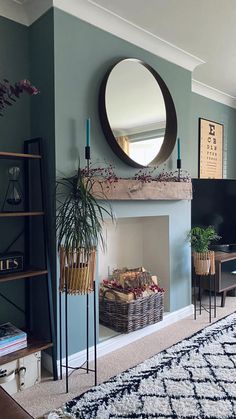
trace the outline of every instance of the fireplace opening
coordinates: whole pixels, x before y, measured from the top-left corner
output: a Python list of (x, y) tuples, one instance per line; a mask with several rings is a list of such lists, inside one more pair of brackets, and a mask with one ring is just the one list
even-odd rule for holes
[[(165, 289), (164, 306), (167, 312), (169, 308), (169, 295), (170, 271), (170, 255), (169, 232), (169, 215), (164, 216), (132, 217), (119, 218), (115, 225), (110, 221), (104, 222), (104, 236), (106, 240), (106, 250), (104, 253), (100, 250), (98, 256), (98, 276), (100, 284), (105, 280), (110, 278), (113, 271), (125, 268), (131, 269), (133, 268), (142, 267), (149, 272), (152, 276), (156, 276), (159, 287)], [(118, 335), (120, 333), (111, 328), (100, 324), (99, 331), (99, 338), (100, 342)]]

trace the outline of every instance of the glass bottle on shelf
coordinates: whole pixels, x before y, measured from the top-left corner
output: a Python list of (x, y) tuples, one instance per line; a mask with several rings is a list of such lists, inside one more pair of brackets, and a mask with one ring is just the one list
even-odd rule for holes
[(23, 199), (23, 195), (19, 180), (20, 176), (20, 168), (15, 166), (9, 168), (8, 171), (9, 180), (7, 190), (3, 204), (2, 209), (3, 210), (5, 209), (6, 203), (11, 206), (15, 206), (19, 205), (22, 201)]

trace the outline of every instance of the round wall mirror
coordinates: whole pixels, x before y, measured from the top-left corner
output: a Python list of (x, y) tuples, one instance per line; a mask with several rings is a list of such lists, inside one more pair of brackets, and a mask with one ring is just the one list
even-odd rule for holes
[(101, 85), (99, 97), (99, 111), (102, 127), (106, 138), (115, 153), (124, 161), (131, 166), (136, 167), (156, 166), (164, 162), (170, 155), (173, 150), (175, 144), (177, 132), (177, 121), (175, 107), (169, 91), (165, 83), (155, 70), (147, 64), (137, 59), (124, 59), (112, 66), (105, 76)]

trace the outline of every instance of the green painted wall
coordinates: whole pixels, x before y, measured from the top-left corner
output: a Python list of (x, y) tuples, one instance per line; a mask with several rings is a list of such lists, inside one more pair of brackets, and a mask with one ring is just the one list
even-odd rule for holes
[[(132, 169), (120, 161), (109, 147), (103, 135), (98, 116), (98, 93), (101, 82), (108, 68), (120, 58), (131, 57), (140, 59), (148, 63), (159, 73), (166, 83), (173, 97), (176, 107), (178, 122), (178, 134), (183, 140), (183, 165), (191, 148), (188, 132), (190, 117), (190, 100), (191, 78), (190, 72), (182, 68), (157, 57), (150, 53), (65, 13), (55, 8), (55, 77), (56, 129), (56, 168), (63, 171), (68, 171), (77, 166), (79, 152), (83, 163), (85, 139), (85, 121), (87, 117), (91, 116), (91, 148), (93, 161), (99, 160), (103, 163), (113, 161), (118, 173), (125, 176), (131, 176), (138, 169)], [(175, 152), (166, 166), (171, 169), (176, 167)]]
[[(189, 135), (189, 127), (191, 115), (190, 103), (191, 99), (191, 76), (190, 72), (153, 55), (148, 52), (65, 13), (55, 8), (54, 13), (55, 65), (55, 127), (56, 149), (56, 169), (58, 173), (71, 173), (78, 166), (78, 155), (80, 155), (81, 165), (84, 165), (85, 123), (87, 117), (91, 117), (91, 146), (92, 162), (99, 162), (104, 165), (113, 161), (117, 174), (124, 176), (132, 176), (137, 170), (126, 165), (117, 158), (105, 140), (100, 124), (98, 113), (98, 93), (101, 82), (108, 68), (121, 57), (132, 57), (140, 59), (146, 62), (156, 70), (165, 81), (172, 95), (176, 107), (178, 122), (178, 133), (182, 142), (182, 157), (184, 166), (188, 159), (188, 155), (191, 151), (191, 143)], [(85, 297), (70, 297), (69, 301), (70, 345), (70, 353), (76, 352), (84, 348), (85, 342)], [(170, 297), (170, 311), (190, 304), (190, 297), (189, 286), (186, 287), (186, 292), (178, 292), (177, 276), (182, 274), (183, 281), (190, 282), (190, 266), (184, 273), (180, 273), (179, 268), (173, 279), (173, 290)], [(176, 169), (176, 149), (167, 163), (159, 168)], [(153, 203), (153, 213), (157, 213), (162, 210), (162, 204), (158, 203), (159, 209)], [(174, 297), (175, 289), (179, 297), (177, 301)], [(130, 215), (133, 215), (133, 208), (130, 204)], [(80, 319), (79, 324), (76, 319)], [(93, 326), (91, 322), (91, 331)]]
[[(29, 78), (29, 45), (28, 28), (22, 25), (5, 18), (0, 17), (0, 80), (5, 78), (13, 83), (25, 78)], [(4, 111), (4, 116), (0, 118), (0, 150), (5, 151), (22, 151), (23, 141), (30, 137), (30, 99), (27, 95), (23, 94), (17, 102), (11, 107), (7, 107)], [(21, 220), (0, 219), (0, 252), (3, 252), (6, 248), (23, 228), (23, 224)], [(10, 283), (4, 283), (0, 285), (0, 293), (11, 299), (22, 308), (24, 308), (24, 281), (17, 281)], [(21, 327), (24, 325), (24, 316), (12, 306), (7, 303), (0, 297), (0, 322), (11, 321)], [(1, 208), (8, 182), (8, 171), (9, 167), (16, 165), (16, 162), (8, 160), (0, 160), (0, 208)], [(23, 245), (22, 240), (16, 243), (12, 250), (22, 250)]]
[(191, 107), (192, 111), (190, 127), (191, 150), (192, 150), (188, 158), (188, 164), (192, 177), (198, 177), (198, 145), (199, 141), (198, 132), (198, 122), (199, 118), (203, 118), (215, 121), (224, 125), (224, 176), (228, 178), (236, 178), (236, 167), (235, 163), (236, 147), (236, 109), (230, 107), (214, 101), (192, 92), (191, 99)]
[[(0, 65), (0, 79), (6, 78), (11, 82), (15, 82), (29, 77), (29, 43), (28, 28), (23, 25), (17, 23), (5, 18), (0, 17), (0, 50), (1, 54)], [(30, 136), (30, 98), (26, 95), (23, 94), (19, 100), (11, 107), (6, 108), (4, 112), (4, 116), (0, 118), (0, 142), (2, 150), (15, 151), (22, 151), (22, 142)]]
[[(79, 154), (82, 167), (84, 165), (85, 123), (87, 117), (91, 117), (91, 140), (92, 162), (104, 164), (112, 162), (118, 175), (123, 176), (132, 176), (137, 170), (127, 166), (115, 156), (105, 140), (100, 124), (98, 113), (98, 93), (102, 79), (108, 68), (120, 58), (133, 57), (145, 61), (157, 71), (167, 84), (175, 104), (178, 123), (178, 135), (181, 140), (181, 146), (182, 168), (188, 170), (192, 176), (196, 176), (198, 164), (197, 148), (198, 140), (198, 120), (200, 116), (213, 119), (225, 124), (229, 146), (228, 153), (234, 148), (234, 142), (236, 125), (235, 118), (235, 110), (192, 93), (191, 88), (191, 72), (164, 60), (142, 49), (86, 23), (57, 9), (54, 9), (55, 73), (55, 127), (56, 149), (56, 170), (66, 174), (71, 173), (77, 167)], [(84, 348), (85, 326), (85, 299), (81, 297), (70, 297), (69, 313), (70, 331), (71, 340), (70, 353), (78, 351)], [(190, 263), (183, 272), (180, 265), (174, 266), (175, 270), (172, 274), (172, 287), (170, 295), (170, 311), (180, 308), (190, 303)], [(170, 158), (160, 169), (172, 170), (176, 168), (176, 158), (177, 154), (175, 149)], [(228, 162), (228, 173), (233, 174), (233, 162), (229, 157)], [(187, 282), (184, 293), (177, 278), (181, 278)], [(180, 233), (173, 228), (173, 244)], [(180, 219), (177, 227), (181, 227), (182, 220)], [(156, 211), (154, 203), (151, 211)], [(134, 212), (130, 205), (130, 215)], [(174, 248), (174, 254), (178, 254), (178, 250)], [(186, 216), (190, 224), (190, 217)]]
[[(53, 294), (55, 301), (55, 315), (56, 313), (56, 298), (57, 294), (56, 275), (56, 260), (55, 221), (55, 112), (54, 89), (54, 37), (53, 10), (51, 9), (34, 23), (31, 26), (29, 30), (30, 44), (30, 73), (32, 78), (40, 89), (40, 94), (37, 101), (32, 102), (31, 113), (31, 137), (42, 137), (44, 142), (44, 153), (46, 165), (47, 198), (48, 206), (47, 210), (48, 214), (49, 238), (49, 249), (52, 273), (52, 282)], [(45, 336), (49, 331), (48, 322), (47, 299), (45, 278), (40, 281), (34, 281), (34, 310), (35, 314), (34, 319), (34, 329), (39, 331)], [(39, 223), (36, 227), (36, 233), (42, 231), (42, 224)]]

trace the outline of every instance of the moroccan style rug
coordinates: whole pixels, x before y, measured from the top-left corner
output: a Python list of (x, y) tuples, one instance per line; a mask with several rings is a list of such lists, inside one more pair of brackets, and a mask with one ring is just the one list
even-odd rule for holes
[(110, 419), (114, 418), (125, 419), (133, 418), (138, 419), (153, 418), (168, 419), (172, 418), (191, 419), (198, 418), (217, 419), (231, 419), (236, 418), (236, 312), (207, 327), (199, 332), (142, 363), (137, 366), (122, 373), (65, 404), (60, 410), (49, 413), (48, 419), (68, 418), (95, 419)]

